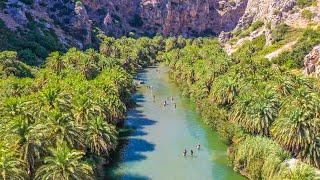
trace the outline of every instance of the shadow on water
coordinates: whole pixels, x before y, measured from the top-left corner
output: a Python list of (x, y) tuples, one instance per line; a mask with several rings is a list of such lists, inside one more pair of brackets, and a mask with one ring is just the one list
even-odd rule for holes
[[(146, 118), (142, 111), (135, 109), (131, 109), (128, 113), (128, 115), (123, 127), (120, 131), (119, 145), (115, 153), (110, 157), (114, 157), (113, 158), (110, 163), (107, 167), (106, 178), (109, 179), (121, 179), (146, 180), (151, 178), (134, 174), (121, 174), (121, 172), (118, 174), (112, 173), (112, 170), (117, 168), (128, 162), (132, 162), (144, 160), (148, 157), (142, 154), (146, 152), (151, 152), (155, 150), (155, 144), (147, 141), (139, 137), (148, 135), (148, 132), (145, 131), (145, 127), (155, 125), (157, 122), (153, 120)], [(144, 96), (138, 93), (134, 97), (137, 103), (144, 101)], [(139, 104), (136, 105), (139, 107)]]
[(150, 178), (143, 176), (131, 174), (126, 174), (128, 175), (124, 175), (121, 179), (128, 180), (150, 180)]

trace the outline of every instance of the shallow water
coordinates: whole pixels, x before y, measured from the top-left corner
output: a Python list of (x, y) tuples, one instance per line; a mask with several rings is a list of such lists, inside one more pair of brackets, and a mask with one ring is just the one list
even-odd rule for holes
[[(156, 68), (148, 68), (143, 72), (138, 74), (138, 78), (142, 79), (145, 83), (138, 91), (134, 98), (137, 100), (138, 107), (128, 112), (128, 117), (125, 123), (125, 128), (122, 132), (121, 147), (116, 157), (107, 169), (107, 179), (135, 179), (142, 180), (146, 179), (183, 180), (194, 180), (225, 179), (236, 180), (244, 178), (232, 170), (232, 168), (227, 166), (227, 159), (226, 154), (227, 146), (219, 139), (218, 135), (202, 123), (200, 118), (195, 109), (194, 104), (190, 102), (187, 98), (182, 97), (180, 92), (176, 85), (169, 80), (166, 68), (162, 67)], [(183, 157), (182, 152), (185, 147), (188, 151), (188, 157)], [(162, 102), (169, 97), (168, 106), (163, 107)], [(173, 96), (177, 105), (176, 110), (170, 97)], [(199, 142), (201, 145), (201, 149), (197, 151), (196, 146)], [(192, 148), (194, 152), (194, 157), (189, 156)], [(145, 85), (151, 85), (153, 90), (148, 89)], [(153, 95), (156, 95), (156, 102), (153, 102)], [(156, 69), (160, 70), (159, 74)]]

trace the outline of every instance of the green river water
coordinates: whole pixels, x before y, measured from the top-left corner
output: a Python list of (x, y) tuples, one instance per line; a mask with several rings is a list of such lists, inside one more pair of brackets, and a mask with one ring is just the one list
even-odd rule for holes
[[(182, 96), (177, 86), (169, 80), (166, 67), (161, 66), (156, 68), (148, 68), (144, 71), (138, 74), (138, 78), (143, 79), (145, 85), (142, 85), (134, 97), (138, 105), (135, 109), (129, 111), (128, 116), (125, 122), (125, 127), (122, 131), (122, 137), (120, 141), (121, 146), (118, 153), (115, 158), (107, 169), (107, 179), (124, 179), (143, 180), (147, 179), (162, 180), (208, 180), (212, 179), (223, 180), (239, 180), (245, 178), (233, 171), (231, 167), (227, 166), (227, 147), (217, 134), (204, 125), (201, 120), (195, 109), (194, 104)], [(164, 108), (162, 104), (165, 99), (172, 96), (177, 105), (176, 110), (170, 98), (168, 99), (169, 105)], [(186, 148), (188, 151), (188, 156), (183, 158), (182, 151)], [(201, 149), (197, 151), (196, 146), (199, 142), (201, 145)], [(189, 153), (192, 148), (195, 156), (191, 157)], [(152, 91), (145, 86), (149, 85), (153, 87)], [(156, 102), (153, 102), (153, 93), (156, 97)], [(160, 70), (159, 74), (156, 69)]]

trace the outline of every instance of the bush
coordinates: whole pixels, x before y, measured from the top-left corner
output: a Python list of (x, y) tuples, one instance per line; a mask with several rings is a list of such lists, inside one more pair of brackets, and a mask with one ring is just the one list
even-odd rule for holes
[(6, 6), (8, 0), (0, 0), (0, 10), (4, 9)]
[(143, 26), (143, 21), (141, 17), (137, 14), (135, 14), (131, 20), (129, 22), (130, 26), (135, 27), (139, 27)]
[(7, 77), (12, 75), (18, 77), (22, 78), (23, 77), (33, 77), (33, 75), (31, 71), (31, 68), (26, 65), (18, 60), (17, 53), (18, 52), (10, 51), (2, 51), (4, 52), (0, 52), (0, 65), (1, 69), (0, 73), (2, 77)]
[(250, 27), (247, 29), (242, 31), (234, 32), (236, 35), (238, 32), (240, 37), (244, 37), (250, 35), (250, 33), (256, 30), (264, 25), (265, 24), (261, 21), (257, 21), (253, 23), (252, 23)]
[(311, 10), (304, 9), (301, 14), (302, 17), (308, 20), (312, 20), (315, 15), (315, 14), (310, 11)]
[(316, 0), (297, 0), (297, 5), (301, 8), (313, 5), (315, 2), (316, 4)]
[[(235, 146), (235, 150), (233, 162), (235, 169), (241, 172), (251, 179), (262, 179), (263, 175), (263, 171), (268, 172), (267, 168), (269, 168), (273, 170), (277, 168), (274, 167), (280, 165), (278, 164), (268, 162), (268, 161), (276, 159), (281, 159), (276, 163), (280, 163), (290, 155), (283, 150), (280, 146), (273, 141), (267, 138), (258, 136), (255, 137), (251, 136), (246, 138), (246, 139)], [(267, 163), (269, 167), (266, 168)]]
[(304, 33), (303, 32), (303, 36), (293, 48), (293, 50), (289, 52), (285, 52), (281, 54), (277, 57), (273, 59), (273, 62), (280, 65), (284, 65), (284, 67), (288, 69), (297, 68), (302, 68), (303, 66), (303, 60), (306, 55), (311, 51), (313, 47), (320, 43), (320, 32), (310, 29), (306, 29)]
[(22, 59), (23, 62), (29, 65), (34, 66), (38, 64), (37, 58), (35, 54), (29, 49), (25, 49), (18, 52), (18, 54), (19, 58)]
[(284, 39), (285, 36), (288, 32), (290, 30), (289, 26), (283, 23), (279, 25), (275, 28), (274, 29), (272, 32), (272, 37), (274, 42), (278, 42)]
[(15, 33), (13, 32), (5, 26), (4, 22), (0, 20), (0, 50), (14, 50), (18, 52), (18, 55), (26, 64), (34, 66), (39, 65), (47, 57), (50, 52), (57, 51), (64, 51), (64, 46), (60, 42), (54, 31), (52, 30), (49, 31), (44, 28), (43, 24), (32, 21), (27, 24), (27, 28), (23, 30), (19, 30)]
[(22, 2), (28, 5), (33, 5), (34, 1), (35, 0), (19, 0)]

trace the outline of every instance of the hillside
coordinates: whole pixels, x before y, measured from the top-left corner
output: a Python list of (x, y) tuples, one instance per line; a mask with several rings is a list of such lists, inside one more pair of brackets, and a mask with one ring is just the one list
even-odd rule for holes
[[(254, 22), (260, 21), (265, 23), (271, 30), (283, 22), (293, 27), (306, 27), (309, 23), (320, 23), (319, 6), (315, 0), (288, 0), (284, 1), (276, 0), (265, 0), (261, 1), (253, 0), (199, 0), (195, 2), (189, 0), (185, 1), (179, 0), (104, 0), (94, 1), (84, 0), (80, 1), (64, 0), (55, 1), (51, 0), (0, 0), (0, 23), (1, 37), (2, 41), (0, 45), (1, 50), (17, 50), (20, 57), (27, 59), (29, 65), (39, 65), (48, 54), (56, 49), (62, 51), (69, 47), (77, 47), (81, 49), (97, 45), (96, 33), (103, 32), (108, 35), (119, 37), (124, 35), (149, 36), (153, 36), (157, 34), (161, 34), (165, 36), (176, 36), (181, 35), (185, 37), (214, 36), (219, 36), (223, 38), (230, 38), (230, 34), (223, 32), (229, 32), (235, 29), (239, 30), (248, 28)], [(270, 39), (270, 30), (266, 29), (265, 33), (269, 42)]]
[[(320, 179), (320, 0), (26, 0), (0, 0), (0, 158), (1, 170), (0, 179), (104, 179), (110, 169), (118, 177), (149, 179), (162, 176), (158, 168), (165, 172), (166, 168), (183, 176), (190, 174), (203, 179), (224, 176), (224, 172), (233, 172), (234, 177), (254, 179)], [(178, 161), (169, 165), (164, 157), (160, 164), (159, 154)], [(195, 159), (201, 166), (202, 175), (192, 166)], [(185, 164), (190, 165), (187, 173), (183, 173)], [(189, 148), (192, 157), (188, 157), (185, 147)], [(183, 95), (191, 100), (185, 104)], [(221, 166), (222, 171), (211, 173)], [(149, 165), (155, 166), (145, 171)], [(177, 156), (183, 151), (183, 157)], [(214, 142), (214, 147), (208, 146)]]

